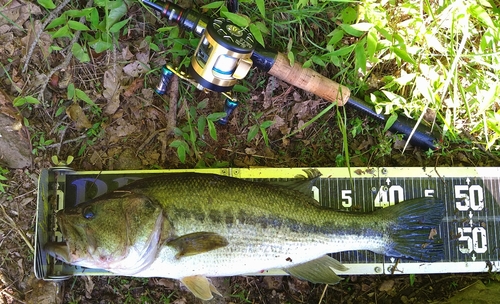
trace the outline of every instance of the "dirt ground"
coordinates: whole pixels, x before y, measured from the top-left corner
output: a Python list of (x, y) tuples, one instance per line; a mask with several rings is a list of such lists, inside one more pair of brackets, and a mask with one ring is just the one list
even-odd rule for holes
[[(211, 137), (208, 130), (190, 129), (189, 125), (197, 125), (199, 117), (222, 111), (223, 99), (219, 94), (198, 92), (182, 81), (178, 83), (181, 93), (160, 97), (154, 93), (159, 73), (147, 73), (149, 69), (159, 68), (164, 62), (165, 50), (156, 53), (143, 43), (144, 23), (137, 22), (137, 27), (118, 39), (119, 45), (115, 52), (93, 53), (90, 63), (81, 63), (73, 58), (60, 69), (55, 69), (68, 57), (69, 49), (48, 53), (49, 46), (55, 43), (46, 32), (36, 36), (41, 26), (42, 11), (36, 5), (20, 0), (8, 1), (0, 0), (2, 13), (8, 14), (10, 22), (0, 18), (0, 113), (12, 123), (9, 130), (17, 135), (16, 149), (29, 152), (25, 158), (29, 165), (9, 170), (4, 181), (6, 192), (0, 194), (0, 303), (198, 303), (177, 281), (159, 278), (139, 279), (120, 277), (77, 277), (58, 283), (39, 281), (33, 277), (33, 249), (38, 175), (40, 170), (74, 157), (70, 165), (74, 170), (95, 170), (185, 168), (218, 166), (319, 167), (345, 166), (343, 136), (338, 127), (339, 112), (333, 109), (305, 128), (300, 128), (329, 105), (325, 102), (258, 71), (253, 71), (243, 84), (250, 88), (249, 92), (238, 94), (241, 102), (226, 126), (216, 124), (217, 141)], [(499, 279), (494, 273), (469, 274), (350, 276), (336, 286), (328, 286), (304, 282), (291, 277), (234, 277), (213, 280), (225, 296), (214, 299), (213, 303), (443, 303), (456, 294), (479, 284), (487, 285)], [(414, 146), (402, 151), (403, 146), (396, 136), (384, 132), (380, 124), (347, 108), (346, 123), (351, 166), (499, 166), (498, 158), (471, 144), (462, 150), (463, 142), (449, 145), (431, 154)], [(251, 126), (274, 120), (274, 125), (266, 129), (269, 141), (267, 146), (262, 132), (247, 142), (248, 134), (256, 130)], [(169, 147), (175, 140), (183, 140), (189, 144), (185, 163), (180, 162), (176, 147)], [(85, 103), (85, 98), (68, 98), (68, 88), (72, 84), (96, 104)], [(28, 100), (19, 107), (13, 107), (17, 96), (34, 96), (40, 103), (35, 105)], [(37, 41), (32, 57), (28, 58), (29, 48)], [(5, 169), (8, 158), (5, 154), (0, 166)], [(138, 69), (138, 61), (148, 68)]]

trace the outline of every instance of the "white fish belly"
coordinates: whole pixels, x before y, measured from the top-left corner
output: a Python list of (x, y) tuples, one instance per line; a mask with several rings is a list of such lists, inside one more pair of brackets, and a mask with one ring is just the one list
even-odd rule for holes
[[(216, 229), (212, 226), (210, 230), (206, 227), (202, 230), (196, 231), (207, 231), (215, 232), (226, 238), (229, 244), (224, 247), (195, 255), (176, 258), (178, 252), (175, 248), (168, 246), (163, 246), (152, 264), (146, 269), (134, 276), (181, 278), (194, 275), (203, 275), (208, 277), (229, 276), (262, 272), (272, 269), (282, 269), (307, 262), (318, 258), (328, 253), (344, 251), (365, 249), (380, 252), (384, 245), (384, 240), (380, 238), (355, 235), (318, 235), (292, 231), (285, 228), (262, 228), (251, 225), (240, 225), (234, 228), (221, 226)], [(183, 234), (197, 232), (186, 230)]]

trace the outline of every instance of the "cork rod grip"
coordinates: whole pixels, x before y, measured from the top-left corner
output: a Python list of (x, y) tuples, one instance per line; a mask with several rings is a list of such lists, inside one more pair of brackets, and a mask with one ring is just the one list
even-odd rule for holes
[(291, 66), (287, 57), (283, 53), (278, 53), (274, 63), (268, 73), (290, 84), (312, 93), (333, 103), (334, 102), (341, 106), (343, 106), (348, 100), (350, 96), (350, 89), (335, 82), (308, 68), (303, 68), (298, 62)]

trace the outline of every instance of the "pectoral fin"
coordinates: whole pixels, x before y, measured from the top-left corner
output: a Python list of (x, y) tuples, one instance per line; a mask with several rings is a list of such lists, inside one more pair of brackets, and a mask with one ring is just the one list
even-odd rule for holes
[(228, 241), (222, 236), (216, 233), (210, 232), (197, 232), (181, 236), (166, 243), (168, 246), (172, 246), (178, 250), (176, 257), (178, 259), (184, 256), (189, 256), (198, 254), (210, 251), (219, 248), (224, 247), (228, 245)]
[(335, 274), (334, 269), (344, 271), (348, 269), (338, 261), (328, 256), (325, 256), (320, 258), (298, 265), (285, 269), (285, 271), (291, 275), (300, 279), (309, 281), (313, 283), (335, 284), (339, 283), (343, 279)]
[(217, 293), (215, 294), (221, 295), (209, 280), (205, 277), (200, 275), (195, 275), (197, 276), (193, 276), (182, 278), (181, 281), (195, 296), (203, 300), (209, 300), (213, 298), (212, 292)]

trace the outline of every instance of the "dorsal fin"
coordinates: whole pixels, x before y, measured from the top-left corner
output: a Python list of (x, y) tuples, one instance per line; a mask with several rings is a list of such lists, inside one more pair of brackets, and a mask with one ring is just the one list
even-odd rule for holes
[(306, 169), (302, 170), (308, 175), (306, 176), (301, 174), (295, 176), (293, 180), (285, 181), (270, 181), (266, 183), (270, 184), (280, 186), (295, 190), (309, 196), (311, 195), (312, 188), (317, 179), (321, 176), (321, 172), (317, 169), (310, 168), (312, 169)]

